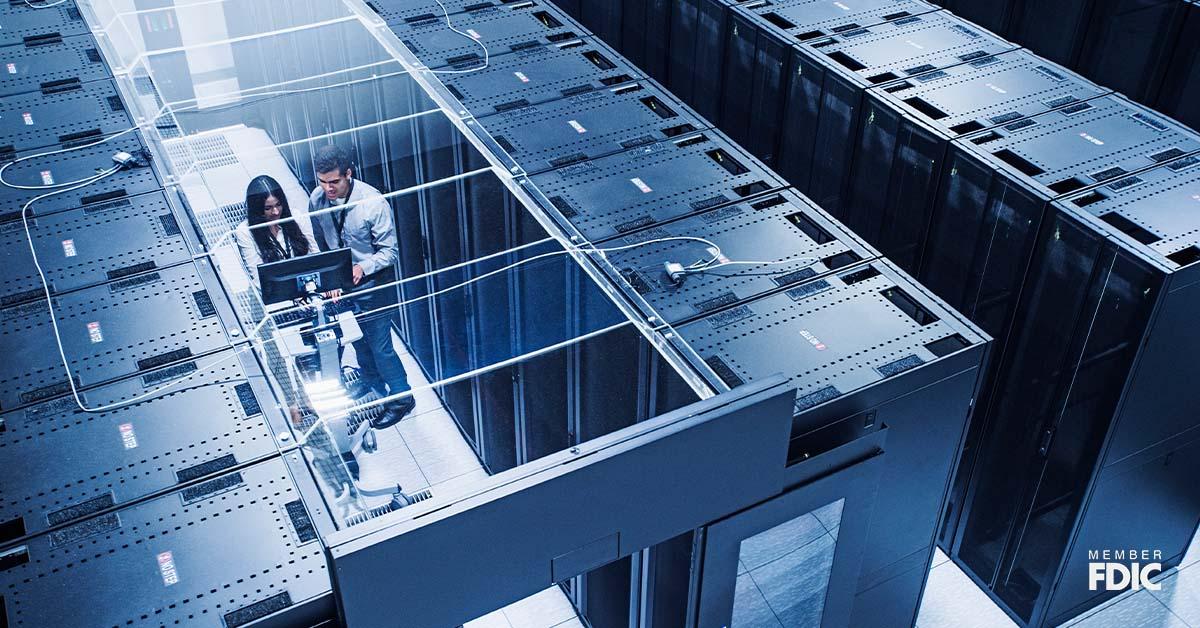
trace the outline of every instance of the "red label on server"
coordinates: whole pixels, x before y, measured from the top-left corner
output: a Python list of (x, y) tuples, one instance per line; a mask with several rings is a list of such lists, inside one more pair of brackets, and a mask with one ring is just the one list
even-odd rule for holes
[(174, 562), (172, 553), (169, 551), (157, 554), (157, 561), (164, 586), (170, 586), (179, 583), (179, 576)]

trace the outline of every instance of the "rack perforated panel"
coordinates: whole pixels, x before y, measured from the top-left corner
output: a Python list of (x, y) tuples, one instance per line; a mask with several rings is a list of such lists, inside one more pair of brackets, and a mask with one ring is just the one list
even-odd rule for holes
[(76, 79), (66, 79), (43, 86), (37, 91), (7, 97), (0, 104), (0, 137), (4, 137), (5, 149), (21, 151), (33, 148), (55, 146), (69, 147), (92, 143), (106, 135), (130, 129), (132, 123), (113, 82), (107, 80), (84, 83)]
[(54, 36), (0, 48), (0, 97), (42, 89), (44, 85), (64, 80), (77, 79), (85, 82), (110, 77), (111, 73), (101, 57), (94, 39), (91, 35), (79, 35), (68, 37)]
[[(136, 133), (130, 133), (100, 145), (31, 159), (17, 163), (6, 169), (3, 175), (5, 181), (21, 185), (34, 186), (51, 185), (87, 179), (115, 165), (112, 158), (113, 154), (120, 151), (141, 155), (145, 147)], [(138, 166), (131, 169), (122, 170), (84, 187), (63, 192), (38, 201), (30, 206), (30, 215), (35, 216), (73, 208), (88, 204), (107, 202), (123, 197), (154, 191), (162, 188), (152, 167)], [(20, 190), (0, 185), (0, 225), (20, 219), (20, 209), (26, 203), (50, 190)], [(13, 153), (0, 151), (0, 162), (9, 161), (16, 157), (34, 156), (47, 150), (37, 149)]]
[[(207, 260), (124, 277), (106, 284), (54, 297), (55, 309), (65, 352), (78, 385), (85, 387), (193, 358), (229, 346), (221, 321), (236, 321), (223, 293), (205, 288), (220, 285)], [(0, 409), (8, 410), (26, 406), (63, 393), (67, 383), (44, 299), (0, 310), (0, 339), (7, 350), (24, 358), (0, 363)]]
[[(38, 533), (49, 526), (87, 515), (97, 509), (121, 504), (219, 469), (220, 465), (246, 462), (275, 452), (275, 443), (265, 421), (259, 399), (269, 403), (272, 398), (260, 373), (252, 384), (240, 359), (234, 358), (213, 367), (151, 399), (102, 413), (82, 413), (69, 395), (1, 415), (5, 430), (0, 433), (0, 456), (23, 472), (3, 475), (0, 481), (0, 529)], [(135, 397), (203, 367), (220, 356), (193, 360), (93, 389), (86, 394), (88, 407), (99, 407)]]
[(441, 0), (441, 4), (432, 0), (365, 0), (366, 5), (381, 16), (387, 22), (392, 22), (406, 18), (437, 16), (445, 18), (444, 6), (453, 21), (455, 14), (474, 8), (485, 8), (505, 4), (512, 0)]
[(527, 173), (536, 173), (611, 154), (709, 127), (708, 123), (668, 93), (646, 80), (617, 87), (592, 91), (557, 101), (524, 107), (492, 115), (480, 120), (481, 124)]
[[(178, 220), (161, 191), (31, 218), (29, 222), (30, 234), (36, 248), (39, 262), (53, 293), (60, 293), (117, 279), (127, 274), (175, 265), (192, 259), (189, 244), (196, 241), (187, 220)], [(44, 297), (43, 287), (35, 269), (22, 222), (18, 220), (0, 225), (0, 307)]]
[(89, 32), (88, 27), (73, 0), (66, 0), (61, 4), (45, 7), (38, 7), (39, 4), (53, 4), (29, 0), (7, 0), (0, 3), (0, 46), (6, 46), (58, 36), (67, 36), (85, 34)]
[(1200, 260), (1200, 156), (1191, 155), (1125, 178), (1108, 185), (1061, 200), (1058, 204), (1096, 217), (1108, 225), (1109, 230), (1147, 247), (1178, 268)]
[(974, 152), (995, 168), (1034, 185), (1045, 194), (1054, 196), (1072, 192), (1086, 186), (1113, 180), (1133, 172), (1200, 150), (1200, 137), (1188, 128), (1117, 95), (1111, 95), (1103, 98), (1082, 102), (1005, 127), (997, 128), (960, 140), (958, 144)]
[(588, 33), (573, 20), (548, 3), (537, 0), (526, 1), (497, 5), (452, 15), (450, 21), (455, 30), (467, 33), (466, 37), (447, 26), (445, 15), (428, 13), (389, 21), (389, 26), (401, 41), (427, 66), (437, 68), (452, 65), (483, 64), (484, 54), (480, 43), (487, 47), (489, 57), (496, 57), (539, 44), (552, 44), (584, 36)]
[(305, 481), (276, 458), (129, 508), (98, 516), (30, 540), (6, 553), (6, 569), (0, 572), (0, 592), (9, 627), (42, 628), (50, 626), (168, 626), (179, 625), (233, 628), (276, 613), (280, 625), (311, 626), (332, 618), (329, 575), (317, 531), (328, 531), (328, 518), (311, 499), (307, 511), (299, 491), (310, 500)]
[[(510, 54), (493, 57), (486, 68), (461, 74), (445, 74), (440, 76), (448, 90), (475, 116), (480, 117), (493, 113), (545, 102), (625, 83), (642, 77), (641, 73), (626, 62), (619, 55), (597, 40), (589, 38), (529, 47)], [(464, 70), (481, 67), (480, 62), (468, 61), (455, 68)]]
[(716, 131), (711, 130), (668, 141), (663, 141), (530, 177), (555, 210), (579, 230), (590, 241), (597, 242), (693, 212), (711, 208), (785, 186), (783, 181)]
[[(614, 241), (612, 245), (630, 245), (661, 238), (686, 236), (703, 238), (720, 248), (719, 258), (705, 242), (678, 240), (654, 243), (641, 247), (608, 253), (607, 257), (621, 275), (655, 310), (647, 315), (657, 314), (667, 323), (676, 324), (783, 287), (803, 282), (878, 256), (867, 244), (832, 220), (828, 215), (802, 196), (790, 190), (756, 200), (730, 205), (633, 233)], [(734, 264), (688, 275), (678, 283), (672, 282), (663, 265), (671, 261), (685, 266), (713, 259), (718, 267), (723, 262), (764, 262), (760, 264)]]
[(866, 0), (849, 4), (836, 0), (785, 0), (778, 2), (751, 2), (741, 5), (744, 10), (762, 17), (763, 25), (783, 41), (804, 41), (845, 32), (895, 19), (936, 11), (939, 7), (922, 0)]

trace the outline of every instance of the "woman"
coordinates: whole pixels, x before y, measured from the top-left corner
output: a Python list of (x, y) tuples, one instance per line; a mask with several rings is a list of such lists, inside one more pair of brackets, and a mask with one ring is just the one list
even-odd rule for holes
[(296, 220), (290, 220), (292, 216), (287, 199), (279, 183), (270, 176), (262, 175), (253, 179), (247, 187), (246, 198), (247, 220), (236, 228), (234, 237), (251, 279), (258, 285), (258, 265), (318, 252), (318, 246), (308, 229), (302, 229)]

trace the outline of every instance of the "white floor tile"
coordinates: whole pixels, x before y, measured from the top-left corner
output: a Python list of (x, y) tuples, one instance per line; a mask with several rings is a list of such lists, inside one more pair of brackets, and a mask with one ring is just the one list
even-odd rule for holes
[(954, 563), (945, 562), (930, 573), (917, 623), (920, 628), (1016, 628), (1016, 624), (1002, 611)]
[(498, 610), (482, 617), (464, 624), (464, 628), (513, 628), (502, 610)]
[(577, 617), (574, 608), (558, 586), (553, 586), (545, 590), (505, 607), (503, 611), (513, 628), (549, 628)]
[(1171, 574), (1160, 582), (1161, 590), (1148, 592), (1156, 599), (1171, 609), (1173, 613), (1192, 626), (1200, 626), (1200, 567), (1194, 564), (1189, 567)]
[(1129, 596), (1124, 596), (1116, 603), (1064, 625), (1073, 628), (1189, 628), (1187, 624), (1146, 591), (1140, 591)]

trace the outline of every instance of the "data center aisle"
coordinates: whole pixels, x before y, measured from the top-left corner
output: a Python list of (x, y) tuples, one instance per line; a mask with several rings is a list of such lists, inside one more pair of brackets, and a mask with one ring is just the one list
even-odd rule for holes
[[(403, 343), (394, 337), (393, 342), (407, 373), (411, 385), (415, 390), (416, 408), (407, 418), (395, 426), (377, 432), (379, 447), (376, 453), (359, 455), (362, 487), (387, 487), (399, 484), (406, 493), (412, 494), (428, 488), (435, 496), (468, 489), (488, 474), (459, 431), (454, 421)], [(584, 628), (582, 623), (564, 592), (556, 585), (466, 624), (466, 628)], [(364, 497), (368, 507), (379, 507), (391, 500), (390, 495)]]
[[(1126, 593), (1068, 622), (1063, 628), (1200, 628), (1200, 535), (1192, 543), (1179, 568), (1168, 572), (1156, 580), (1162, 586), (1159, 591), (1139, 591)], [(936, 552), (916, 628), (1017, 628), (1015, 624), (939, 549)]]

